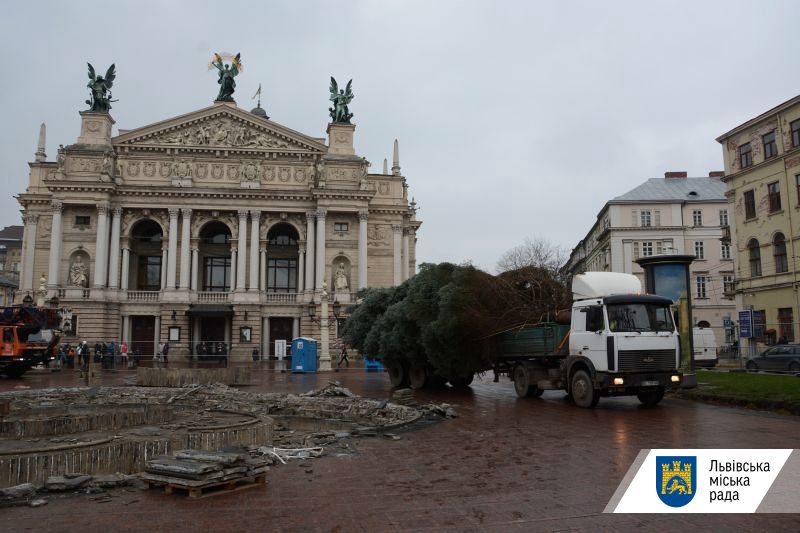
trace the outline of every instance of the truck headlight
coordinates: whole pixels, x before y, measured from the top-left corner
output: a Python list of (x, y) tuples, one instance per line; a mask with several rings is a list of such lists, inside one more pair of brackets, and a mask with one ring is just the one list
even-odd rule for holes
[(624, 379), (620, 377), (616, 377), (613, 379), (613, 383), (615, 386), (619, 386), (624, 385)]
[(672, 375), (670, 379), (671, 379), (671, 382), (675, 383), (680, 382), (680, 376), (678, 375)]

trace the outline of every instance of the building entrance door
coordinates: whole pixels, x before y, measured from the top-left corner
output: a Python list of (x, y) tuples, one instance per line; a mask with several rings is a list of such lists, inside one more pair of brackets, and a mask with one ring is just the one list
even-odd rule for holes
[(269, 322), (270, 335), (269, 337), (270, 341), (269, 352), (269, 356), (275, 356), (275, 341), (281, 339), (286, 341), (287, 347), (291, 346), (293, 326), (293, 318), (289, 317), (270, 317)]
[(155, 352), (155, 316), (130, 316), (131, 332), (131, 336), (129, 350), (131, 354), (147, 355), (152, 356)]

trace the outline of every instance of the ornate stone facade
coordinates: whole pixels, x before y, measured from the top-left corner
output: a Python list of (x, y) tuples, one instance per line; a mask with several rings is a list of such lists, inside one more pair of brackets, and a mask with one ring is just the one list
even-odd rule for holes
[(47, 272), (48, 296), (73, 309), (77, 325), (64, 341), (123, 341), (144, 356), (154, 353), (159, 343), (170, 342), (172, 356), (227, 352), (232, 359), (249, 359), (256, 347), (260, 354), (273, 354), (274, 340), (321, 335), (319, 321), (310, 317), (309, 307), (320, 303), (324, 283), (338, 304), (352, 303), (359, 288), (396, 285), (415, 272), (415, 233), (421, 224), (407, 198), (406, 179), (398, 172), (391, 175), (367, 173), (368, 163), (353, 150), (354, 124), (330, 124), (327, 142), (298, 132), (237, 107), (234, 102), (218, 102), (207, 108), (112, 136), (113, 119), (106, 113), (81, 112), (82, 128), (78, 142), (60, 148), (54, 163), (42, 159), (32, 163), (28, 187), (19, 197), (25, 220), (19, 300), (35, 291), (34, 281)]

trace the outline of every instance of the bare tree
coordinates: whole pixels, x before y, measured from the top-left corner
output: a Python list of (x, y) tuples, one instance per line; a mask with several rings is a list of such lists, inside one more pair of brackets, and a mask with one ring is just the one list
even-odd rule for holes
[(499, 273), (512, 271), (527, 267), (536, 267), (545, 269), (556, 276), (568, 259), (568, 250), (543, 239), (537, 238), (526, 238), (523, 244), (515, 247), (504, 253), (498, 261), (496, 269)]

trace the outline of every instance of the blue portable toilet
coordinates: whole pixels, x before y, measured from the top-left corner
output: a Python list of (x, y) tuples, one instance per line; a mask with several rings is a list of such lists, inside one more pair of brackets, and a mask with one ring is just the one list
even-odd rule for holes
[(317, 370), (317, 340), (304, 337), (297, 337), (292, 342), (292, 367), (291, 371), (294, 373), (315, 373)]

